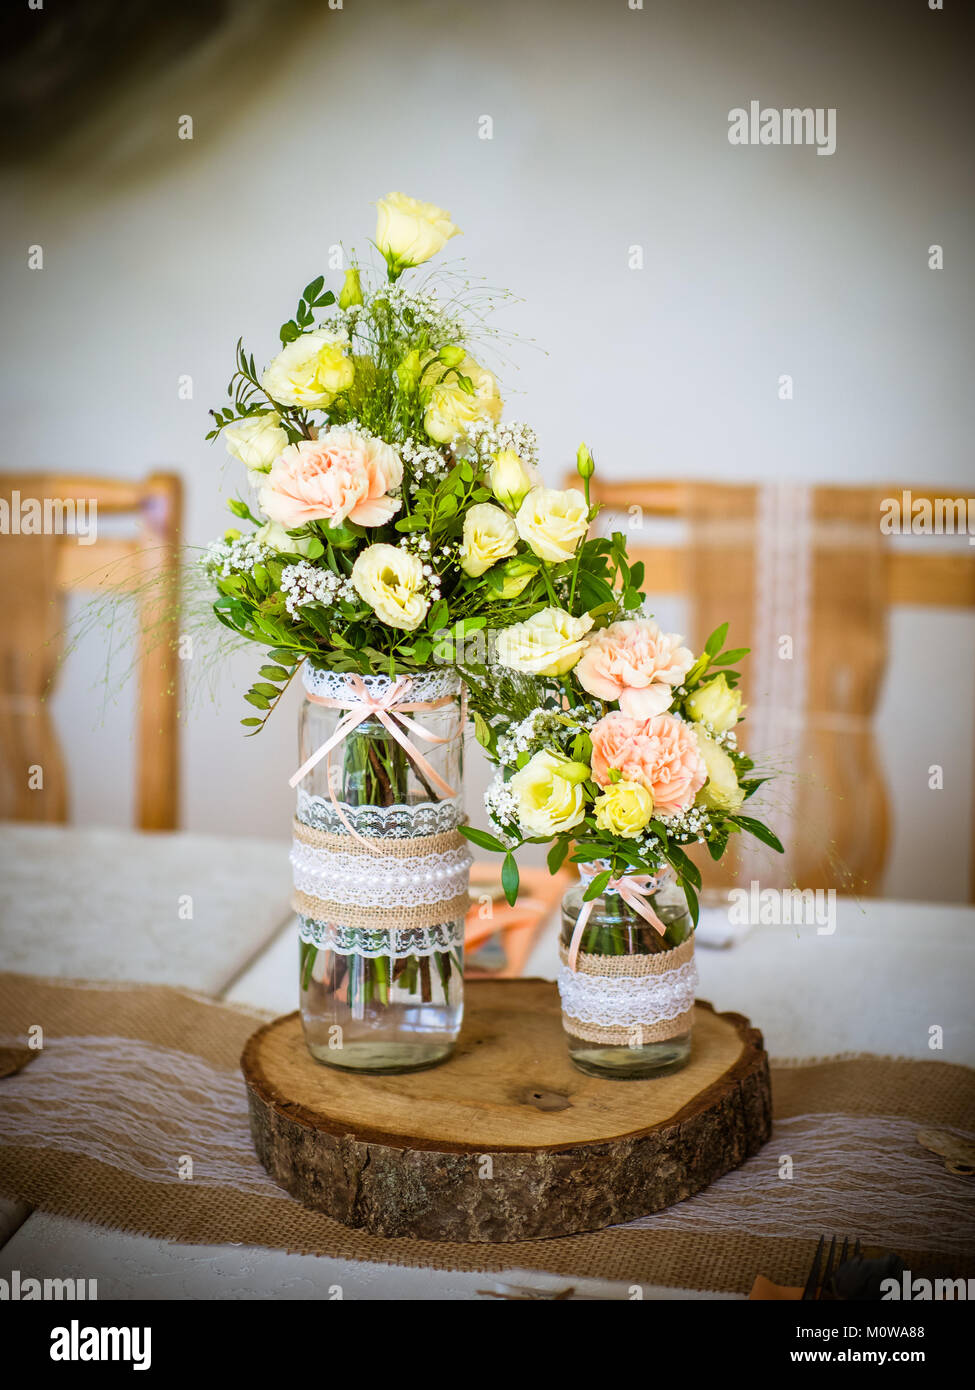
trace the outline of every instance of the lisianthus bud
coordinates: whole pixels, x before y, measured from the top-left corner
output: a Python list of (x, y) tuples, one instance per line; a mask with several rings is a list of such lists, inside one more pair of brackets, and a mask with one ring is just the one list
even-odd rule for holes
[(581, 443), (577, 452), (577, 470), (580, 476), (584, 479), (591, 478), (595, 470), (595, 466), (594, 461), (588, 448), (585, 443)]
[(396, 378), (401, 389), (405, 391), (413, 389), (418, 382), (421, 372), (421, 361), (419, 352), (414, 349), (403, 358), (396, 369)]
[(358, 268), (352, 267), (346, 271), (345, 279), (338, 301), (340, 308), (344, 310), (356, 305), (361, 305), (363, 301), (360, 273)]
[(515, 557), (506, 562), (502, 568), (503, 572), (503, 578), (501, 588), (501, 597), (507, 601), (519, 596), (529, 582), (536, 570), (536, 566), (521, 558)]
[(497, 500), (512, 513), (516, 512), (533, 485), (533, 479), (518, 454), (510, 450), (503, 450), (494, 455), (489, 471), (489, 484)]
[(464, 360), (467, 354), (464, 348), (454, 345), (442, 347), (438, 354), (439, 360), (448, 368), (458, 368)]
[(228, 528), (224, 533), (224, 541), (228, 543), (241, 539), (241, 533), (238, 529), (232, 528)]

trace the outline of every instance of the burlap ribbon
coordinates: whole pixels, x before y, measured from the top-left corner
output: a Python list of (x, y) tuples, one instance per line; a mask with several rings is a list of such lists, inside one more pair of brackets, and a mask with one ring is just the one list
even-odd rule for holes
[[(45, 1049), (32, 1065), (0, 1081), (0, 1194), (48, 1212), (153, 1239), (203, 1245), (232, 1244), (403, 1266), (482, 1272), (519, 1268), (547, 1271), (571, 1280), (582, 1277), (746, 1294), (759, 1271), (781, 1283), (803, 1284), (820, 1233), (837, 1229), (898, 1253), (917, 1271), (942, 1259), (958, 1274), (975, 1274), (975, 1223), (969, 1179), (952, 1175), (913, 1138), (917, 1125), (971, 1128), (975, 1114), (975, 1071), (943, 1061), (861, 1057), (772, 1066), (775, 1139), (759, 1154), (704, 1193), (635, 1225), (561, 1238), (492, 1245), (382, 1238), (349, 1228), (304, 1208), (275, 1188), (256, 1160), (248, 1131), (244, 1086), (238, 1065), (242, 1046), (262, 1016), (167, 987), (58, 982), (0, 974), (0, 1029), (21, 1044), (32, 1026), (43, 1020)], [(69, 1050), (100, 1050), (105, 1074), (97, 1085), (60, 1059)], [(55, 1134), (60, 1111), (49, 1088), (59, 1088), (72, 1111)], [(782, 1180), (781, 1153), (795, 1156), (796, 1181)], [(181, 1178), (180, 1156), (196, 1155), (193, 1180)], [(186, 1126), (174, 1124), (175, 1114), (188, 1116)], [(155, 1087), (145, 1088), (147, 1064)]]
[[(425, 928), (455, 921), (465, 916), (470, 904), (469, 893), (465, 890), (433, 901), (409, 903), (405, 889), (394, 905), (371, 903), (345, 901), (340, 897), (313, 896), (298, 889), (291, 902), (296, 912), (314, 921), (336, 923), (346, 927), (370, 930)], [(458, 830), (453, 830), (429, 836), (369, 839), (334, 834), (306, 825), (296, 818), (292, 824), (295, 841), (321, 851), (361, 861), (363, 886), (367, 895), (369, 883), (377, 878), (379, 857), (408, 869), (411, 861), (465, 849), (468, 843)]]
[[(694, 958), (694, 939), (692, 935), (688, 940), (672, 950), (646, 954), (601, 955), (580, 952), (576, 955), (574, 967), (570, 961), (570, 950), (560, 944), (561, 964), (578, 976), (598, 977), (611, 980), (634, 980), (663, 978), (689, 964)], [(693, 1004), (675, 1017), (652, 1022), (607, 1025), (577, 1018), (563, 1008), (563, 1025), (567, 1033), (588, 1042), (610, 1045), (637, 1046), (667, 1040), (685, 1033), (691, 1028), (693, 1017)]]

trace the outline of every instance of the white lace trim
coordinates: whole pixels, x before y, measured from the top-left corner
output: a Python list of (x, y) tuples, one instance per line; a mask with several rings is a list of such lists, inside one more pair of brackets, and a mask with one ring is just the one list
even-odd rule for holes
[(467, 891), (472, 857), (466, 843), (447, 851), (405, 858), (377, 855), (374, 861), (365, 866), (361, 855), (321, 848), (294, 840), (290, 856), (296, 890), (327, 901), (369, 907), (406, 907), (450, 901)]
[(303, 942), (344, 955), (352, 954), (369, 958), (416, 956), (424, 957), (463, 950), (465, 919), (459, 918), (451, 922), (423, 928), (364, 929), (347, 927), (337, 923), (329, 923), (299, 916), (299, 937)]
[(664, 974), (633, 977), (609, 977), (572, 972), (565, 965), (559, 970), (558, 983), (564, 1013), (569, 1017), (587, 1023), (608, 1027), (656, 1024), (677, 1018), (693, 1006), (698, 979), (696, 963), (692, 960), (680, 967)]
[[(410, 685), (403, 697), (404, 701), (431, 700), (460, 695), (462, 681), (451, 669), (438, 669), (409, 674)], [(302, 682), (305, 690), (322, 698), (342, 700), (355, 698), (349, 683), (349, 673), (316, 669), (306, 662), (302, 669)], [(375, 697), (387, 694), (398, 679), (383, 675), (365, 675), (360, 677), (370, 694)]]
[[(358, 834), (373, 838), (411, 838), (443, 833), (457, 828), (463, 821), (461, 798), (457, 797), (435, 802), (421, 802), (413, 804), (396, 804), (384, 807), (370, 804), (355, 807), (343, 802), (338, 803), (343, 814)], [(348, 830), (329, 798), (309, 793), (299, 786), (297, 794), (297, 817), (301, 822), (314, 828), (337, 834), (348, 834)]]

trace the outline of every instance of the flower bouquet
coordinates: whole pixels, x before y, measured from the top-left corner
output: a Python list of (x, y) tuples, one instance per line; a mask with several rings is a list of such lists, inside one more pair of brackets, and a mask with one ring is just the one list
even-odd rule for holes
[[(374, 277), (352, 256), (337, 295), (320, 274), (305, 287), (294, 314), (280, 329), (280, 350), (262, 371), (240, 341), (227, 405), (215, 412), (212, 431), (245, 467), (249, 491), (229, 504), (239, 524), (210, 546), (202, 564), (216, 591), (215, 616), (235, 634), (267, 648), (243, 723), (257, 733), (298, 672), (304, 689), (292, 862), (300, 933), (300, 992), (306, 1041), (316, 1059), (345, 1069), (393, 1071), (432, 1065), (450, 1054), (461, 1023), (463, 932), (472, 842), (505, 853), (501, 875), (509, 902), (518, 893), (517, 846), (554, 839), (549, 861), (554, 872), (570, 850), (589, 878), (566, 954), (567, 969), (611, 955), (654, 955), (683, 943), (687, 918), (663, 901), (668, 873), (695, 918), (698, 871), (682, 847), (703, 838), (715, 856), (742, 829), (778, 842), (739, 808), (757, 784), (733, 740), (740, 702), (719, 631), (698, 660), (643, 616), (642, 565), (629, 565), (622, 536), (590, 537), (592, 457), (583, 445), (578, 458), (581, 487), (556, 491), (538, 482), (536, 437), (526, 424), (503, 423), (498, 382), (472, 354), (483, 325), (483, 293), (462, 289), (440, 298), (434, 279), (407, 290), (400, 277), (437, 254), (458, 231), (443, 209), (393, 193), (380, 202), (375, 242), (385, 270)], [(462, 741), (469, 710), (480, 742), (500, 768), (487, 802), (497, 836), (465, 826), (462, 799)], [(616, 919), (591, 909), (603, 893), (614, 895)]]
[[(744, 813), (743, 805), (764, 781), (738, 746), (736, 730), (743, 710), (736, 665), (748, 649), (723, 649), (728, 624), (712, 632), (699, 656), (642, 614), (642, 566), (629, 566), (622, 534), (582, 542), (572, 558), (545, 561), (555, 602), (498, 633), (494, 666), (467, 672), (478, 735), (498, 769), (485, 801), (498, 835), (468, 828), (462, 833), (482, 847), (504, 853), (502, 875), (510, 900), (517, 891), (516, 851), (523, 844), (551, 843), (547, 863), (554, 874), (570, 854), (582, 879), (564, 898), (559, 986), (571, 1057), (579, 1069), (598, 1076), (644, 1078), (675, 1070), (689, 1060), (696, 974), (692, 953), (702, 875), (686, 848), (701, 843), (717, 861), (735, 834), (749, 833), (781, 853), (781, 842), (762, 822)], [(593, 462), (584, 446), (578, 457), (587, 507)]]

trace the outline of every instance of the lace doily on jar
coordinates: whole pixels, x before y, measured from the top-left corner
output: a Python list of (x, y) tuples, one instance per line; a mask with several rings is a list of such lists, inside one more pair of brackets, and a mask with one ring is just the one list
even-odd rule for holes
[(344, 853), (294, 841), (290, 855), (295, 890), (335, 903), (345, 903), (368, 907), (394, 908), (451, 901), (467, 891), (472, 857), (465, 843), (444, 852), (408, 857), (378, 856), (364, 868), (362, 853)]
[(698, 978), (696, 963), (693, 959), (679, 967), (664, 973), (639, 976), (605, 976), (573, 972), (563, 964), (558, 976), (558, 986), (564, 1013), (573, 1019), (607, 1028), (621, 1028), (661, 1023), (678, 1018), (693, 1007)]
[(348, 927), (338, 923), (320, 921), (301, 915), (299, 919), (299, 937), (303, 942), (344, 955), (352, 954), (369, 958), (416, 956), (427, 957), (448, 952), (458, 952), (464, 945), (464, 918), (459, 918), (453, 921), (422, 928), (371, 929)]
[[(384, 807), (371, 804), (356, 806), (339, 801), (340, 810), (357, 833), (367, 838), (412, 838), (434, 835), (456, 829), (463, 821), (461, 799), (457, 797), (435, 802), (420, 802), (413, 804), (396, 804)], [(329, 798), (311, 794), (299, 786), (297, 792), (297, 818), (305, 824), (328, 833), (347, 835), (349, 831)]]
[[(451, 669), (443, 668), (409, 674), (410, 685), (403, 695), (403, 701), (429, 701), (460, 695), (462, 681)], [(305, 690), (321, 698), (354, 701), (355, 695), (349, 683), (349, 673), (317, 669), (306, 662), (302, 668), (302, 682)], [(369, 674), (360, 677), (370, 694), (375, 697), (386, 696), (398, 678)]]

